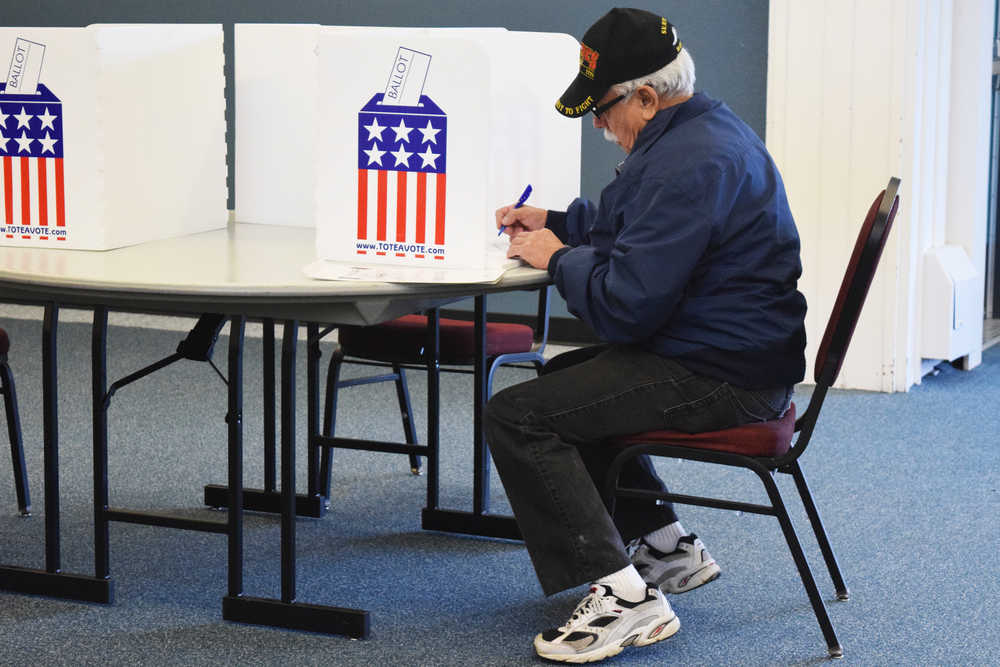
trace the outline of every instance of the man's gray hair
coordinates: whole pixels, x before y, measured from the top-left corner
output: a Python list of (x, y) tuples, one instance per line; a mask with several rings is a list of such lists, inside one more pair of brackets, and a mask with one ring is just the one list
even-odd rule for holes
[(660, 97), (671, 97), (681, 95), (690, 95), (694, 93), (695, 75), (695, 65), (686, 48), (682, 48), (675, 59), (662, 68), (650, 74), (611, 86), (616, 90), (616, 94), (622, 94), (628, 96), (642, 85), (648, 85), (654, 88)]

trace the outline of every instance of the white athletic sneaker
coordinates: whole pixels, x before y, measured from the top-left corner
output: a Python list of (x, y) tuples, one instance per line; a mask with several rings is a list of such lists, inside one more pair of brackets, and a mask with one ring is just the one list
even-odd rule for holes
[(551, 660), (575, 663), (593, 662), (616, 655), (629, 646), (645, 646), (672, 636), (680, 629), (680, 622), (662, 593), (654, 587), (647, 588), (645, 600), (630, 602), (616, 596), (608, 585), (593, 584), (588, 595), (579, 603), (571, 617), (563, 626), (540, 633), (534, 640), (534, 647), (539, 656)]
[(647, 585), (658, 588), (664, 592), (674, 594), (687, 592), (719, 577), (721, 571), (718, 565), (707, 551), (702, 541), (695, 534), (680, 537), (676, 550), (669, 553), (659, 551), (640, 539), (637, 547), (631, 555), (632, 562)]

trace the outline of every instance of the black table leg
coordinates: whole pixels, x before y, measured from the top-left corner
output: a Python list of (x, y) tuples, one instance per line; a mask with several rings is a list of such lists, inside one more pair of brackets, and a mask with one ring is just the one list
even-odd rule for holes
[(61, 568), (59, 486), (57, 352), (58, 304), (47, 303), (44, 310), (42, 345), (43, 363), (43, 421), (45, 544), (45, 570), (38, 570), (12, 566), (0, 566), (0, 590), (44, 595), (54, 597), (102, 603), (111, 603), (113, 596), (112, 582), (108, 578), (62, 573)]
[(264, 461), (265, 465), (264, 480), (264, 491), (273, 494), (276, 490), (276, 426), (275, 401), (276, 394), (275, 387), (275, 355), (274, 351), (275, 339), (275, 324), (273, 319), (264, 319), (263, 324), (263, 334), (262, 338), (263, 350), (263, 404), (264, 426)]
[(368, 611), (309, 604), (296, 602), (295, 521), (296, 517), (295, 470), (295, 357), (298, 323), (292, 319), (284, 323), (281, 368), (281, 550), (281, 600), (231, 595), (224, 599), (223, 614), (227, 620), (362, 638), (367, 638), (370, 630)]
[[(424, 529), (500, 538), (521, 540), (520, 532), (513, 517), (489, 515), (490, 460), (483, 427), (483, 412), (486, 401), (487, 370), (486, 365), (486, 298), (483, 293), (475, 297), (474, 332), (475, 339), (473, 455), (474, 459), (473, 484), (473, 512), (437, 508), (437, 503), (427, 505), (422, 514), (422, 525)], [(435, 478), (435, 490), (438, 483)]]
[[(230, 498), (227, 526), (228, 538), (228, 598), (240, 597), (243, 592), (243, 445), (242, 437), (243, 377), (243, 354), (245, 327), (245, 319), (241, 316), (231, 317), (230, 324), (228, 362), (228, 396), (227, 419), (229, 484)], [(225, 616), (225, 598), (223, 603)]]
[(289, 604), (295, 602), (296, 576), (295, 493), (296, 485), (295, 462), (295, 367), (298, 325), (295, 320), (285, 322), (283, 330), (281, 365), (281, 574), (281, 601)]
[(45, 533), (46, 539), (45, 556), (46, 572), (55, 573), (61, 570), (60, 554), (61, 550), (59, 525), (60, 519), (58, 453), (58, 403), (57, 350), (58, 306), (54, 304), (46, 304), (44, 311), (42, 348), (43, 360), (43, 430), (44, 476)]
[(109, 524), (107, 513), (109, 504), (108, 465), (107, 372), (107, 333), (108, 311), (106, 307), (96, 307), (93, 314), (92, 331), (92, 403), (93, 435), (93, 501), (95, 544), (95, 577), (110, 578), (110, 555)]
[(483, 420), (483, 410), (486, 400), (486, 387), (487, 379), (485, 342), (486, 338), (486, 319), (485, 294), (475, 298), (474, 333), (476, 340), (476, 354), (474, 369), (474, 432), (473, 436), (474, 456), (473, 513), (478, 516), (489, 512), (490, 475), (490, 460), (485, 439)]
[[(276, 438), (275, 387), (274, 320), (267, 319), (263, 321), (263, 392), (264, 428), (264, 489), (252, 488), (243, 490), (244, 509), (277, 514), (281, 511), (280, 493), (276, 489)], [(311, 457), (309, 493), (296, 496), (296, 512), (298, 516), (320, 518), (324, 516), (327, 508), (318, 491), (318, 471), (313, 470), (316, 464)], [(210, 507), (223, 508), (228, 507), (228, 486), (211, 484), (204, 487), (204, 503)], [(316, 354), (319, 348), (316, 342)], [(318, 379), (318, 368), (315, 372)]]
[(427, 414), (427, 508), (434, 511), (439, 505), (440, 468), (439, 463), (440, 437), (440, 309), (434, 308), (427, 315), (427, 341), (425, 345), (425, 355), (427, 362), (428, 403)]

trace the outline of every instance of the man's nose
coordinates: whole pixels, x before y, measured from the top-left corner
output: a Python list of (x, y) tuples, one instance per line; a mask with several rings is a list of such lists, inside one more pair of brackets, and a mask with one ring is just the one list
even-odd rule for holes
[(596, 129), (603, 127), (603, 119), (599, 116), (594, 115), (592, 120), (593, 126)]

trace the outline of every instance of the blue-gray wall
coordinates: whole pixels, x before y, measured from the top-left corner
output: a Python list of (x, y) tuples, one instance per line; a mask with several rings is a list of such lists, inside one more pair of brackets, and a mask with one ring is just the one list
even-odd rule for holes
[[(613, 5), (593, 0), (577, 0), (573, 2), (547, 2), (543, 0), (436, 0), (421, 3), (410, 0), (153, 0), (1, 0), (0, 22), (5, 26), (78, 26), (102, 22), (221, 22), (226, 26), (227, 80), (231, 80), (233, 22), (303, 22), (336, 25), (435, 26), (499, 26), (514, 30), (565, 32), (579, 39), (589, 26)], [(674, 23), (697, 64), (698, 88), (726, 101), (763, 138), (765, 109), (768, 0), (665, 0), (659, 3), (637, 2), (632, 5), (665, 15)], [(619, 149), (602, 138), (584, 119), (581, 193), (594, 200), (613, 173), (613, 167), (622, 157)], [(533, 313), (533, 298), (518, 294), (492, 298), (491, 311)], [(565, 305), (557, 298), (552, 315), (566, 315)], [(233, 109), (232, 90), (227, 90), (228, 109)], [(553, 90), (553, 102), (562, 90)], [(234, 175), (230, 164), (230, 187)]]

